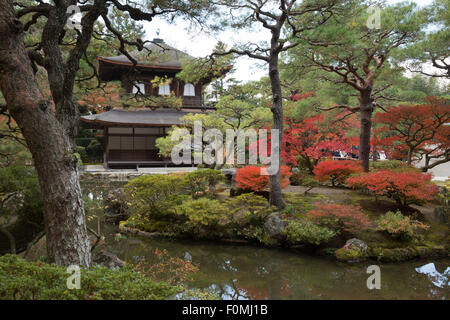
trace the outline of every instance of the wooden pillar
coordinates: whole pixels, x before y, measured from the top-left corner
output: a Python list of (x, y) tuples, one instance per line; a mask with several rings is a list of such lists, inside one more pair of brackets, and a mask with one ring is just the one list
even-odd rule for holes
[(107, 170), (108, 168), (109, 152), (108, 148), (109, 140), (109, 136), (108, 127), (104, 127), (104, 162), (104, 166)]

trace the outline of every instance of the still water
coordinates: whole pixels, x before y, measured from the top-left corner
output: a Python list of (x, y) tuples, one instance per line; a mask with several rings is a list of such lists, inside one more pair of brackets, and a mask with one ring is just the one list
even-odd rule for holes
[[(108, 224), (98, 224), (96, 217), (89, 222), (92, 228), (99, 228), (105, 239), (108, 250), (129, 263), (153, 261), (155, 249), (166, 249), (171, 256), (188, 259), (199, 265), (199, 270), (194, 277), (194, 282), (190, 284), (193, 288), (210, 289), (223, 299), (450, 299), (450, 259), (414, 261), (392, 264), (381, 264), (374, 261), (352, 265), (341, 263), (322, 257), (316, 257), (282, 249), (268, 249), (251, 246), (186, 241), (155, 240), (130, 236), (125, 239), (118, 240), (115, 236), (118, 231), (118, 227)], [(381, 272), (381, 289), (368, 290), (367, 285), (368, 274), (367, 267), (374, 264), (379, 265)]]

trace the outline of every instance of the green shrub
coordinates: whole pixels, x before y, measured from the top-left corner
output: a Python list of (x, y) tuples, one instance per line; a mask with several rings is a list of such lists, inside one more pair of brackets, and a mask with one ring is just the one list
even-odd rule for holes
[(88, 162), (88, 158), (86, 150), (86, 148), (82, 146), (77, 146), (76, 149), (76, 153), (78, 153), (80, 157), (82, 162), (86, 163)]
[(181, 222), (175, 228), (179, 232), (196, 237), (208, 238), (246, 236), (255, 232), (254, 228), (262, 226), (269, 213), (273, 211), (268, 205), (266, 199), (260, 196), (249, 193), (221, 202), (207, 198), (203, 198), (188, 200), (178, 205), (174, 209)]
[(217, 184), (225, 179), (225, 175), (219, 170), (207, 169), (200, 169), (202, 170), (197, 170), (189, 173), (184, 176), (183, 183), (188, 189), (190, 193), (193, 197), (197, 197), (205, 193), (208, 188), (212, 191), (214, 191)]
[(275, 208), (269, 208), (266, 198), (262, 196), (257, 195), (253, 193), (245, 193), (236, 197), (228, 199), (226, 202), (227, 206), (229, 209), (228, 216), (231, 217), (231, 221), (237, 226), (239, 225), (250, 224), (257, 226), (258, 225), (262, 225), (267, 217), (271, 212), (275, 211)]
[(256, 241), (267, 245), (274, 239), (268, 239), (268, 235), (264, 233), (263, 226), (268, 216), (278, 209), (269, 206), (265, 197), (251, 193), (245, 193), (227, 200), (226, 203), (229, 210), (227, 214), (228, 223), (227, 227), (231, 232), (231, 237), (243, 238), (252, 241)]
[(249, 239), (257, 239), (258, 232), (256, 229), (262, 227), (267, 217), (274, 209), (269, 207), (265, 198), (249, 193), (221, 202), (207, 198), (202, 198), (185, 201), (174, 208), (179, 220), (173, 224), (174, 231), (183, 234), (187, 234), (196, 238), (210, 238), (227, 237), (231, 238), (236, 237), (243, 237)]
[(415, 237), (417, 231), (422, 230), (426, 230), (430, 227), (418, 221), (412, 220), (408, 216), (403, 216), (400, 211), (394, 212), (390, 211), (380, 217), (377, 221), (377, 230), (381, 231), (385, 231), (391, 235), (391, 236), (406, 239), (410, 239)]
[(299, 172), (293, 172), (289, 179), (290, 179), (290, 184), (294, 186), (298, 186), (301, 185), (303, 178), (305, 174), (305, 173), (301, 171), (297, 171)]
[(156, 299), (164, 299), (182, 291), (182, 287), (172, 286), (166, 283), (153, 281), (142, 273), (134, 271), (129, 265), (117, 271), (102, 267), (95, 266), (88, 270), (81, 269), (81, 288), (71, 290), (67, 289), (67, 278), (71, 275), (66, 273), (66, 269), (57, 265), (38, 262), (28, 262), (14, 255), (0, 256), (0, 299), (5, 300), (75, 300), (91, 300)]
[(384, 161), (371, 161), (370, 164), (370, 168), (372, 171), (379, 170), (388, 170), (403, 169), (407, 169), (412, 167), (408, 166), (406, 162), (399, 160), (386, 160)]
[(316, 245), (327, 242), (337, 234), (335, 232), (326, 227), (320, 226), (313, 223), (309, 221), (304, 221), (292, 220), (288, 222), (288, 224), (283, 232), (286, 237), (287, 241), (291, 243), (291, 244), (304, 243)]
[(307, 188), (304, 193), (306, 194), (307, 193), (315, 187), (319, 186), (319, 182), (315, 179), (314, 175), (312, 175), (304, 171), (300, 171), (292, 174), (290, 178), (291, 185), (298, 186), (302, 186)]
[(304, 193), (305, 195), (315, 187), (319, 186), (319, 183), (313, 176), (309, 175), (303, 178), (301, 185), (302, 186), (307, 188)]
[(185, 200), (182, 177), (175, 175), (143, 175), (128, 182), (124, 189), (127, 196), (130, 202), (129, 207), (133, 215), (137, 215), (142, 218), (163, 218), (168, 215), (171, 215), (171, 211), (173, 207)]
[(215, 230), (220, 220), (224, 219), (227, 211), (228, 211), (224, 204), (217, 200), (213, 200), (208, 198), (201, 198), (197, 199), (188, 200), (174, 208), (176, 214), (183, 217), (185, 220), (185, 226), (189, 232), (193, 232), (200, 231), (200, 229), (211, 229)]

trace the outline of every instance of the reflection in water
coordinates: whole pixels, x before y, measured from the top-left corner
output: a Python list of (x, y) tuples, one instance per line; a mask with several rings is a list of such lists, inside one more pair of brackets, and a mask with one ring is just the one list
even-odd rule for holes
[(199, 270), (191, 287), (206, 289), (214, 292), (224, 299), (416, 299), (449, 299), (448, 273), (450, 260), (442, 260), (436, 263), (441, 267), (447, 267), (445, 273), (447, 281), (445, 285), (437, 285), (436, 278), (417, 273), (415, 268), (425, 263), (414, 261), (405, 263), (381, 265), (381, 290), (370, 290), (366, 288), (367, 268), (373, 261), (363, 264), (351, 265), (339, 263), (332, 260), (304, 255), (285, 250), (256, 248), (258, 247), (227, 245), (208, 243), (197, 243), (182, 241), (160, 241), (144, 239), (138, 241), (131, 239), (116, 241), (106, 239), (111, 251), (128, 262), (144, 261), (150, 263), (155, 259), (153, 253), (156, 248), (167, 249), (171, 256), (190, 257), (194, 263), (199, 263)]
[[(426, 299), (450, 299), (449, 281), (450, 275), (450, 259), (439, 260), (433, 263), (416, 261), (394, 264), (381, 264), (381, 290), (367, 290), (366, 281), (369, 276), (366, 272), (368, 266), (379, 263), (372, 261), (362, 264), (351, 265), (337, 262), (331, 259), (310, 256), (283, 249), (267, 249), (250, 246), (192, 242), (184, 240), (172, 241), (152, 240), (130, 236), (126, 239), (114, 237), (118, 231), (117, 227), (109, 224), (102, 224), (101, 231), (105, 238), (105, 243), (110, 251), (129, 263), (145, 262), (152, 263), (155, 259), (154, 252), (156, 248), (167, 250), (170, 255), (183, 258), (199, 264), (199, 270), (191, 287), (208, 289), (224, 299)], [(93, 193), (93, 198), (101, 199), (101, 193), (88, 190)], [(88, 223), (96, 225), (98, 219), (92, 219)], [(442, 274), (438, 270), (445, 270)]]
[(448, 287), (450, 284), (450, 267), (447, 267), (447, 268), (442, 274), (436, 270), (434, 263), (430, 263), (415, 269), (418, 273), (425, 274), (426, 274), (431, 282), (435, 285), (440, 288)]

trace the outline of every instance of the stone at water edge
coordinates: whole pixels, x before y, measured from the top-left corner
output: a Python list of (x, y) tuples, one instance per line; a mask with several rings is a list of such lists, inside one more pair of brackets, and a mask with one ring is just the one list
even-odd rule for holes
[(356, 238), (352, 238), (352, 239), (347, 240), (345, 246), (344, 244), (344, 248), (348, 248), (353, 249), (351, 248), (356, 248), (363, 253), (367, 253), (368, 249), (368, 248), (367, 244), (363, 241)]
[(362, 261), (366, 259), (368, 255), (368, 246), (364, 241), (354, 238), (351, 239), (349, 239), (343, 247), (335, 251), (335, 256), (339, 261), (350, 262), (358, 262)]
[(286, 225), (281, 218), (279, 213), (277, 212), (273, 212), (275, 213), (270, 214), (267, 220), (264, 224), (264, 229), (270, 238), (280, 238), (282, 233), (286, 227)]
[(115, 255), (111, 253), (104, 250), (103, 250), (99, 252), (93, 257), (93, 263), (102, 266), (112, 269), (117, 269), (121, 268), (125, 266), (125, 262), (121, 260)]

